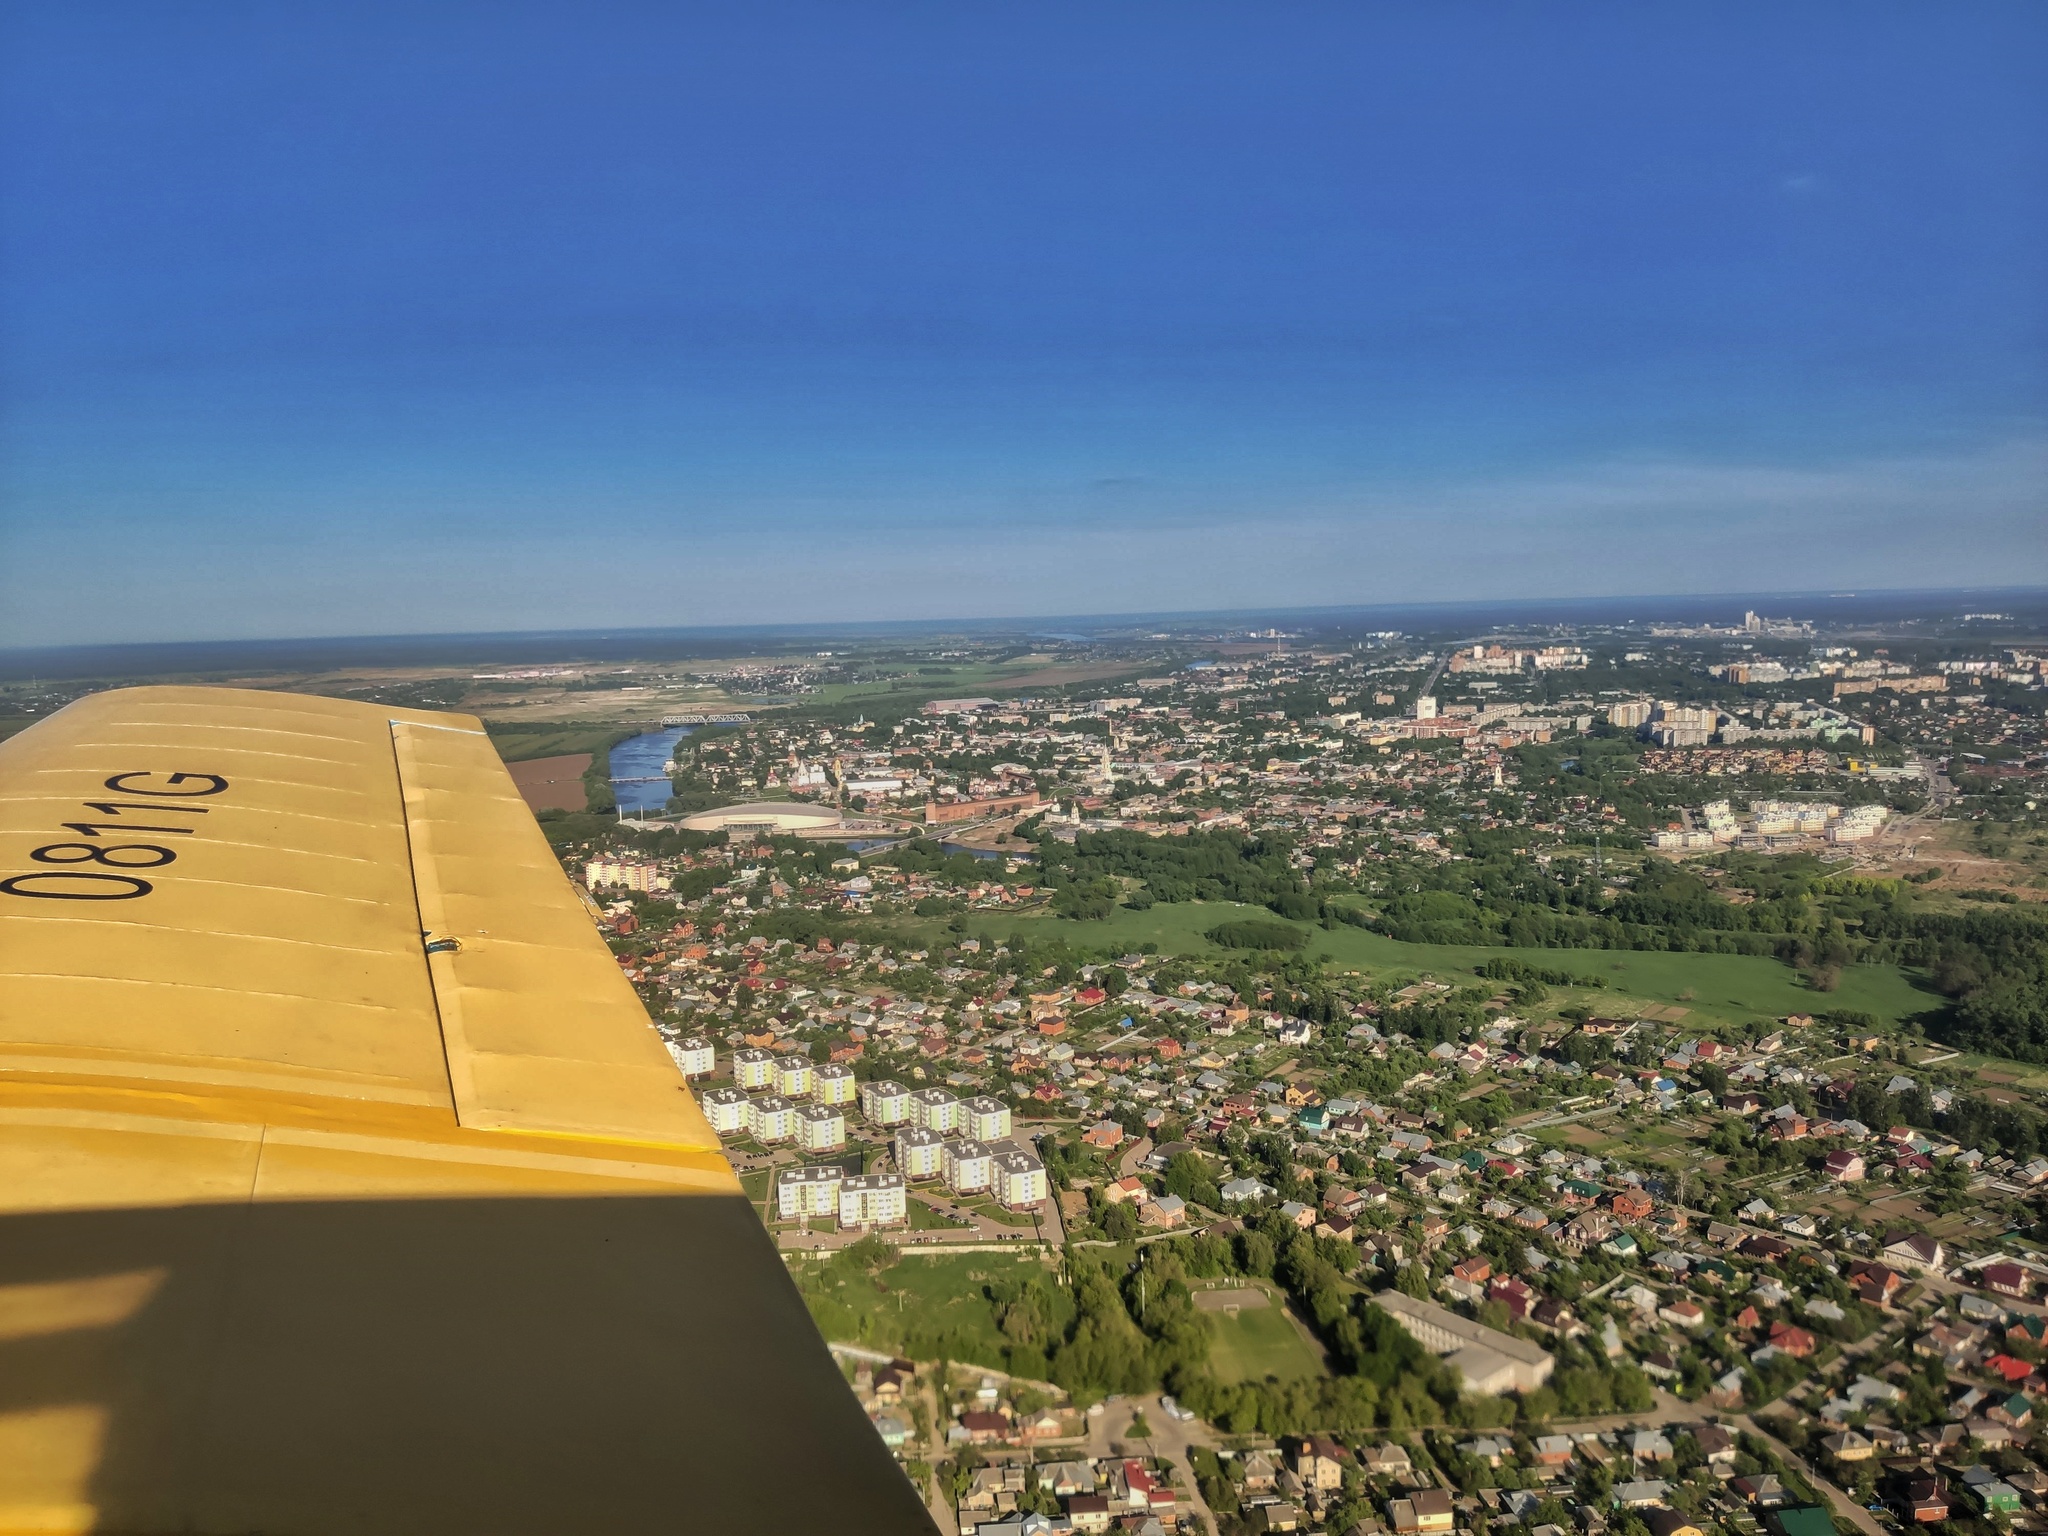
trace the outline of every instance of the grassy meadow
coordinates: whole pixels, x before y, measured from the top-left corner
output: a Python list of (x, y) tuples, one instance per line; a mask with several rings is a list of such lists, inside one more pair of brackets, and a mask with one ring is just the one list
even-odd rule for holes
[(828, 1339), (894, 1350), (920, 1344), (927, 1353), (1001, 1367), (1006, 1342), (985, 1289), (993, 1281), (1024, 1278), (1049, 1267), (1036, 1252), (1020, 1255), (998, 1252), (945, 1255), (912, 1252), (878, 1274), (846, 1274), (844, 1265), (830, 1268), (822, 1260), (799, 1260), (791, 1265), (816, 1321)]
[[(1710, 1027), (1823, 1009), (1858, 1009), (1891, 1026), (1941, 1005), (1941, 997), (1895, 965), (1848, 966), (1833, 993), (1814, 992), (1796, 970), (1768, 957), (1653, 951), (1532, 949), (1406, 943), (1347, 926), (1334, 931), (1314, 929), (1306, 952), (1333, 968), (1397, 982), (1432, 977), (1456, 984), (1489, 959), (1505, 956), (1543, 967), (1605, 977), (1607, 988), (1552, 995), (1584, 1002), (1598, 1010), (1633, 1004), (1686, 1009), (1683, 1022), (1692, 1027)], [(1078, 921), (1041, 914), (971, 918), (970, 926), (983, 937), (1005, 938), (1020, 932), (1097, 948), (1133, 950), (1150, 941), (1163, 953), (1212, 956), (1221, 952), (1204, 934), (1226, 919), (1254, 917), (1272, 921), (1272, 914), (1238, 903), (1160, 903), (1144, 913), (1121, 908), (1102, 921)]]
[(548, 724), (538, 727), (487, 722), (487, 731), (502, 760), (507, 763), (582, 753), (600, 757), (625, 735), (617, 725)]

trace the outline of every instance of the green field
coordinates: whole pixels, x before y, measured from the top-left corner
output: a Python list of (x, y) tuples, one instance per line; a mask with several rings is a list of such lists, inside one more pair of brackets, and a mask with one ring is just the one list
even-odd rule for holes
[[(1576, 994), (1595, 1009), (1627, 999), (1686, 1008), (1688, 1026), (1748, 1021), (1827, 1009), (1858, 1009), (1889, 1025), (1940, 1006), (1942, 999), (1897, 966), (1862, 965), (1845, 968), (1836, 991), (1824, 994), (1808, 988), (1798, 971), (1767, 957), (1653, 951), (1520, 949), (1409, 944), (1347, 926), (1334, 931), (1314, 930), (1307, 951), (1341, 970), (1356, 970), (1377, 979), (1434, 977), (1453, 982), (1470, 979), (1474, 967), (1499, 956), (1608, 978), (1609, 988)], [(1207, 930), (1232, 917), (1273, 918), (1265, 910), (1231, 903), (1158, 904), (1145, 913), (1120, 908), (1107, 919), (1087, 923), (1040, 914), (970, 919), (970, 926), (985, 937), (1005, 938), (1020, 931), (1098, 949), (1130, 950), (1150, 941), (1166, 954), (1221, 954), (1204, 936)]]
[(503, 761), (507, 763), (587, 752), (596, 755), (607, 752), (611, 746), (632, 733), (612, 724), (586, 725), (497, 724), (486, 722), (487, 733)]
[(1261, 1308), (1243, 1308), (1235, 1314), (1220, 1312), (1206, 1313), (1213, 1326), (1210, 1360), (1214, 1376), (1224, 1384), (1275, 1377), (1284, 1381), (1323, 1374), (1323, 1362), (1275, 1297), (1271, 1305)]
[(1030, 1275), (1048, 1267), (1037, 1254), (980, 1253), (937, 1256), (909, 1251), (878, 1276), (858, 1275), (820, 1289), (817, 1278), (822, 1266), (811, 1260), (796, 1266), (799, 1282), (819, 1327), (830, 1340), (898, 1350), (914, 1330), (929, 1353), (1001, 1367), (1006, 1343), (983, 1288), (989, 1281)]

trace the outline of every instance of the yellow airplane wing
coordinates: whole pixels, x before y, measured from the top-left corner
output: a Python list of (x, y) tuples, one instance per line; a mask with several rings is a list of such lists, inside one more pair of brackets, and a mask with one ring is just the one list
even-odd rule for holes
[(94, 694), (0, 745), (0, 1532), (268, 1533), (272, 1536), (619, 1536), (700, 1531), (930, 1532), (930, 1519), (849, 1392), (694, 1101), (475, 719), (303, 696), (212, 688), (149, 687)]

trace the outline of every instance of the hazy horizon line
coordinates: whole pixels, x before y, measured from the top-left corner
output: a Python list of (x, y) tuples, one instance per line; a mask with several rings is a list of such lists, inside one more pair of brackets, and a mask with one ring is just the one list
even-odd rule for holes
[[(1330, 620), (1348, 616), (1483, 613), (1660, 603), (1670, 605), (1789, 603), (1862, 603), (1931, 602), (1972, 596), (2048, 600), (2048, 584), (1878, 588), (1745, 590), (1621, 593), (1300, 605), (1252, 605), (1215, 609), (1100, 611), (904, 619), (786, 620), (750, 624), (590, 627), (206, 637), (135, 641), (76, 642), (38, 647), (0, 647), (0, 658), (9, 663), (178, 651), (226, 653), (283, 646), (306, 647), (424, 644), (613, 641), (862, 634), (1031, 631), (1049, 624), (1091, 627), (1215, 623), (1237, 620)], [(1672, 613), (1586, 619), (1582, 622), (1632, 622), (1698, 618), (1696, 614)], [(1768, 617), (1818, 617), (1780, 613)]]

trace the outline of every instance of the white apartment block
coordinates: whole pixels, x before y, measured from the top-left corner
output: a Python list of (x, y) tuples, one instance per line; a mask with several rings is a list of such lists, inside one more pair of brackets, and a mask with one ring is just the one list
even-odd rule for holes
[(943, 1169), (944, 1140), (938, 1133), (925, 1128), (911, 1126), (899, 1130), (894, 1140), (894, 1151), (897, 1170), (908, 1179), (920, 1180), (938, 1177)]
[(966, 1100), (963, 1106), (963, 1130), (965, 1135), (975, 1140), (986, 1142), (1005, 1140), (1012, 1134), (1012, 1113), (1009, 1106), (991, 1097), (979, 1096)]
[(798, 1145), (806, 1153), (829, 1153), (842, 1149), (847, 1143), (846, 1123), (843, 1111), (831, 1107), (816, 1105), (799, 1106), (796, 1112)]
[(1889, 814), (1888, 809), (1880, 805), (1863, 805), (1844, 813), (1827, 831), (1829, 841), (1839, 843), (1865, 840), (1875, 835), (1882, 827)]
[(775, 1083), (777, 1063), (775, 1055), (767, 1050), (756, 1048), (744, 1048), (734, 1052), (732, 1058), (733, 1079), (736, 1086), (747, 1091), (772, 1089)]
[(1685, 706), (1667, 702), (1658, 702), (1652, 714), (1651, 721), (1682, 730), (1701, 730), (1711, 733), (1719, 724), (1719, 712), (1717, 708), (1704, 706)]
[(707, 1090), (700, 1098), (700, 1105), (712, 1128), (721, 1135), (729, 1136), (741, 1134), (748, 1128), (748, 1098), (741, 1090), (727, 1085)]
[(842, 1106), (854, 1103), (858, 1097), (859, 1084), (851, 1068), (843, 1064), (834, 1063), (818, 1067), (814, 1073), (813, 1096), (818, 1104), (830, 1106)]
[(844, 1171), (836, 1166), (825, 1166), (787, 1168), (778, 1173), (776, 1183), (778, 1219), (789, 1220), (822, 1216), (837, 1218), (840, 1212)]
[(1764, 835), (1782, 835), (1786, 834), (1817, 835), (1824, 833), (1830, 820), (1839, 814), (1839, 807), (1823, 803), (1788, 802), (1780, 800), (1760, 800), (1751, 805), (1754, 832)]
[(840, 1228), (844, 1230), (900, 1224), (907, 1220), (907, 1190), (902, 1174), (883, 1173), (847, 1177), (842, 1183), (838, 1216)]
[(1660, 831), (1653, 835), (1653, 846), (1661, 850), (1712, 850), (1716, 845), (1716, 839), (1711, 831)]
[(943, 1144), (942, 1167), (945, 1183), (957, 1194), (981, 1193), (990, 1190), (994, 1183), (993, 1155), (986, 1145), (976, 1140), (951, 1140)]
[(794, 1099), (804, 1099), (812, 1096), (814, 1085), (814, 1070), (810, 1061), (795, 1052), (779, 1058), (776, 1070), (776, 1092), (782, 1096)]
[(952, 1134), (960, 1129), (964, 1118), (962, 1105), (954, 1095), (941, 1088), (929, 1087), (916, 1090), (911, 1095), (911, 1124), (941, 1135)]
[(708, 1077), (715, 1069), (715, 1050), (709, 1042), (701, 1037), (691, 1037), (680, 1042), (668, 1044), (669, 1052), (686, 1078)]
[(1048, 1198), (1048, 1180), (1043, 1164), (1035, 1155), (1013, 1147), (993, 1154), (995, 1177), (994, 1192), (999, 1203), (1010, 1209), (1025, 1209), (1041, 1203)]
[(670, 889), (670, 880), (651, 864), (605, 856), (600, 856), (585, 862), (585, 884), (592, 890), (603, 888), (622, 888), (646, 893)]
[(1677, 725), (1660, 722), (1649, 726), (1650, 738), (1655, 745), (1666, 749), (1708, 745), (1714, 730), (1707, 726)]
[(797, 1127), (797, 1106), (779, 1095), (765, 1094), (749, 1100), (747, 1110), (748, 1128), (754, 1139), (764, 1144), (790, 1140), (795, 1136)]
[(873, 1124), (884, 1127), (908, 1123), (911, 1116), (911, 1095), (902, 1084), (888, 1080), (872, 1080), (860, 1086), (859, 1093), (863, 1116)]

